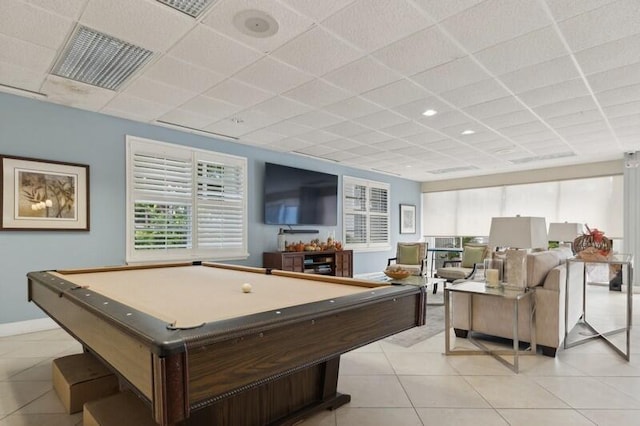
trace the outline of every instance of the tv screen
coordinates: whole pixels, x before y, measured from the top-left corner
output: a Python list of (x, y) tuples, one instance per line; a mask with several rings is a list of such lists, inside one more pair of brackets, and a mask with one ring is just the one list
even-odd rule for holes
[(337, 210), (338, 176), (330, 174), (269, 163), (265, 163), (264, 198), (265, 204), (264, 211), (266, 224), (283, 225), (314, 225), (337, 226)]

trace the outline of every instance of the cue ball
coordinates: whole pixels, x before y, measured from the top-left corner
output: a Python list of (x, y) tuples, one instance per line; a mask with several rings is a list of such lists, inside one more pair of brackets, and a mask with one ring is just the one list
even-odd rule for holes
[(252, 289), (252, 288), (251, 284), (247, 283), (244, 283), (241, 288), (244, 293), (250, 293)]

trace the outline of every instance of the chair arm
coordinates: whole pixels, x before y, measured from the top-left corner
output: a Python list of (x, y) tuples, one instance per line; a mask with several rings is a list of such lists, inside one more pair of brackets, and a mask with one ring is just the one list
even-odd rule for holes
[(395, 258), (389, 258), (388, 261), (387, 266), (390, 266), (392, 261), (396, 261), (397, 263), (397, 257), (393, 257)]

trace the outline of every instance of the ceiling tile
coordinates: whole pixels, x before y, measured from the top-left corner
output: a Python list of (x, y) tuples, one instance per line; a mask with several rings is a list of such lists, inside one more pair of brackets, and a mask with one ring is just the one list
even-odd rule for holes
[(469, 57), (464, 57), (411, 76), (412, 80), (434, 93), (438, 94), (484, 80), (488, 79), (490, 76)]
[[(608, 42), (640, 33), (640, 9), (636, 0), (620, 0), (558, 23), (559, 27), (571, 48), (576, 51), (587, 49)], [(593, 30), (596, 28), (606, 28), (606, 31)]]
[(326, 143), (326, 146), (333, 149), (340, 150), (355, 148), (364, 145), (351, 139), (341, 138)]
[(524, 110), (488, 117), (481, 120), (486, 125), (492, 128), (497, 129), (516, 125), (526, 123), (537, 120), (536, 116), (528, 110)]
[(380, 131), (396, 137), (403, 138), (418, 134), (424, 133), (426, 129), (422, 126), (415, 122), (411, 121), (405, 122), (381, 129)]
[(343, 8), (352, 3), (355, 0), (324, 0), (320, 2), (316, 0), (281, 0), (282, 2), (287, 4), (301, 13), (313, 19), (318, 22), (333, 14)]
[(314, 110), (290, 118), (289, 120), (295, 123), (304, 125), (315, 128), (322, 128), (343, 121), (340, 117), (324, 112), (320, 110)]
[(175, 56), (187, 62), (190, 62), (215, 72), (226, 74), (231, 74), (241, 69), (260, 58), (261, 54), (221, 35), (202, 25), (199, 25), (183, 38), (171, 49), (170, 53)]
[(370, 131), (371, 130), (367, 128), (351, 121), (345, 121), (323, 128), (323, 130), (338, 135), (345, 137), (348, 137)]
[(608, 90), (640, 83), (640, 62), (630, 65), (589, 75), (587, 79), (593, 91), (597, 93)]
[(372, 146), (363, 145), (359, 145), (352, 148), (347, 149), (347, 151), (360, 155), (373, 155), (377, 154), (382, 156), (386, 155), (385, 154), (384, 150), (379, 149)]
[[(451, 35), (456, 39), (470, 52), (475, 52), (526, 33), (546, 26), (551, 23), (540, 3), (536, 0), (503, 1), (499, 0), (486, 0), (474, 7), (467, 9), (462, 12), (443, 21), (442, 24)], [(479, 21), (483, 25), (478, 25)]]
[[(42, 85), (40, 91), (47, 94), (47, 100), (60, 104), (93, 111), (98, 111), (110, 102), (117, 94), (116, 92), (90, 85), (52, 75), (48, 75)], [(146, 121), (149, 116), (144, 114), (150, 111), (153, 117), (155, 117), (155, 113), (164, 108), (165, 112), (169, 107), (149, 104), (149, 108), (141, 110), (141, 117)], [(132, 102), (137, 102), (137, 99), (132, 99)], [(139, 99), (141, 104), (145, 103)], [(128, 111), (128, 109), (124, 109), (121, 111)]]
[[(148, 70), (144, 74), (144, 76), (173, 86), (196, 92), (201, 92), (208, 89), (225, 78), (222, 74), (216, 73), (208, 70), (180, 60), (169, 55), (165, 55), (156, 62), (149, 66)], [(175, 77), (180, 75), (180, 79)]]
[(25, 2), (50, 11), (62, 16), (74, 19), (78, 17), (88, 1), (89, 0), (25, 0)]
[(532, 122), (523, 123), (515, 125), (504, 127), (499, 127), (498, 130), (501, 134), (511, 138), (522, 135), (540, 132), (545, 131), (549, 131), (548, 127), (539, 121), (530, 121)]
[(204, 128), (204, 130), (210, 132), (218, 134), (224, 136), (235, 138), (239, 138), (244, 135), (252, 132), (258, 129), (259, 127), (254, 126), (247, 122), (237, 123), (227, 119), (219, 121)]
[(107, 114), (117, 115), (124, 114), (129, 117), (133, 117), (135, 120), (147, 122), (152, 121), (166, 114), (171, 108), (169, 106), (149, 101), (133, 96), (122, 93), (114, 97), (101, 111)]
[(319, 157), (335, 150), (332, 149), (323, 144), (320, 145), (315, 145), (303, 147), (295, 150), (295, 151), (300, 153)]
[(338, 115), (346, 119), (352, 119), (380, 111), (380, 107), (360, 97), (353, 97), (327, 106), (323, 109), (333, 114)]
[(566, 55), (568, 53), (554, 29), (550, 25), (543, 28), (501, 43), (478, 52), (475, 55), (478, 61), (484, 65), (487, 69), (495, 75), (505, 74), (525, 67), (544, 62)]
[(321, 27), (315, 27), (294, 39), (272, 53), (272, 56), (290, 65), (313, 75), (319, 76), (331, 71), (357, 59), (362, 57), (362, 52), (350, 46), (346, 43), (335, 37)]
[(217, 99), (229, 103), (235, 104), (244, 107), (249, 107), (272, 97), (274, 94), (245, 84), (239, 81), (232, 79), (227, 80), (218, 84), (204, 93), (205, 96)]
[(358, 0), (330, 17), (323, 22), (324, 26), (360, 48), (370, 52), (404, 37), (428, 26), (433, 24), (405, 0), (392, 0), (380, 1)]
[(525, 92), (518, 94), (518, 97), (527, 105), (532, 108), (561, 101), (589, 95), (589, 92), (583, 80), (581, 79), (575, 79)]
[(598, 132), (610, 133), (610, 130), (607, 124), (602, 120), (587, 123), (584, 123), (560, 128), (556, 128), (557, 133), (566, 138), (571, 136), (588, 134), (592, 135)]
[(271, 92), (280, 93), (291, 89), (311, 80), (312, 76), (283, 63), (275, 60), (269, 57), (265, 57), (245, 68), (234, 76), (234, 78), (249, 84)]
[(637, 62), (638, 57), (640, 57), (640, 34), (638, 34), (590, 48), (576, 53), (575, 56), (583, 71), (587, 75), (632, 64)]
[(451, 140), (446, 136), (431, 130), (427, 130), (420, 133), (404, 137), (403, 139), (417, 145), (424, 146), (431, 146), (434, 144), (438, 146), (442, 143), (443, 140)]
[(279, 151), (286, 152), (295, 151), (305, 147), (306, 146), (310, 146), (311, 144), (300, 139), (291, 137), (292, 138), (285, 138), (272, 142), (268, 144), (268, 148)]
[(128, 0), (89, 1), (80, 19), (80, 23), (91, 28), (105, 33), (125, 41), (130, 42), (155, 52), (166, 52), (176, 40), (185, 34), (192, 26), (192, 18), (160, 3), (147, 1), (141, 2), (132, 2)]
[(253, 144), (261, 145), (265, 145), (282, 140), (284, 138), (282, 135), (260, 129), (252, 132), (250, 132), (241, 136), (240, 140), (246, 142)]
[(600, 7), (618, 0), (545, 0), (554, 17), (558, 22), (581, 14)]
[(252, 107), (252, 109), (285, 119), (292, 117), (311, 110), (310, 106), (280, 96), (276, 96)]
[(633, 85), (622, 87), (601, 92), (595, 95), (600, 105), (604, 107), (621, 103), (640, 101), (640, 84)]
[[(450, 39), (436, 27), (432, 27), (413, 34), (381, 49), (371, 54), (376, 58), (391, 68), (396, 70), (406, 76), (409, 76), (465, 56), (465, 53), (458, 48)], [(417, 54), (417, 52), (428, 52), (428, 54)]]
[(265, 126), (265, 130), (276, 133), (291, 137), (307, 133), (312, 129), (302, 125), (287, 121), (282, 121), (271, 125), (266, 127)]
[(555, 128), (571, 126), (573, 125), (587, 123), (594, 121), (601, 120), (602, 116), (599, 110), (595, 109), (594, 110), (582, 111), (575, 113), (559, 116), (549, 118), (546, 120), (548, 124)]
[(597, 107), (592, 97), (590, 96), (583, 96), (585, 97), (575, 98), (546, 105), (535, 108), (535, 112), (545, 119), (547, 118), (596, 109)]
[(522, 104), (513, 97), (511, 96), (501, 98), (464, 108), (465, 112), (478, 119), (483, 119), (489, 117), (511, 113), (522, 110), (523, 108)]
[(196, 92), (179, 89), (174, 86), (167, 85), (142, 76), (131, 83), (127, 88), (127, 93), (134, 96), (154, 102), (175, 107), (180, 105), (190, 99), (196, 96)]
[(318, 108), (341, 101), (352, 96), (350, 93), (329, 84), (323, 81), (316, 79), (304, 84), (284, 93), (285, 96), (312, 106)]
[(0, 2), (0, 33), (48, 48), (56, 49), (64, 42), (67, 35), (73, 27), (73, 21), (47, 11), (16, 0), (4, 0)]
[[(281, 118), (264, 112), (251, 109), (247, 109), (228, 115), (229, 119), (224, 120), (233, 125), (245, 126), (252, 131), (281, 122)], [(247, 133), (244, 131), (243, 135)], [(235, 120), (234, 118), (240, 120)]]
[(460, 124), (471, 123), (473, 120), (468, 116), (461, 112), (457, 110), (452, 110), (443, 112), (431, 117), (422, 116), (421, 123), (431, 128), (436, 129), (441, 129)]
[(637, 113), (640, 109), (640, 101), (633, 102), (623, 103), (602, 107), (607, 117), (616, 117), (629, 115)]
[[(215, 6), (203, 19), (202, 23), (231, 38), (265, 53), (269, 53), (296, 36), (308, 29), (314, 23), (311, 19), (299, 14), (287, 7), (274, 0), (220, 0)], [(247, 34), (236, 27), (236, 17), (239, 12), (258, 11), (265, 13), (275, 20), (278, 25), (277, 32), (269, 37), (256, 36)], [(237, 24), (244, 28), (246, 19), (257, 15), (250, 14)]]
[[(451, 106), (447, 104), (442, 100), (432, 96), (392, 108), (395, 111), (411, 119), (425, 123), (436, 121), (438, 116), (443, 113), (452, 110)], [(429, 117), (424, 116), (423, 113), (428, 109), (432, 109), (438, 112), (435, 116)]]
[(413, 149), (414, 155), (418, 148), (413, 144), (401, 139), (388, 139), (383, 141), (375, 143), (369, 143), (369, 144), (379, 149), (384, 150), (395, 150), (407, 148)]
[(336, 134), (327, 132), (322, 130), (318, 130), (314, 131), (300, 134), (297, 137), (313, 143), (323, 144), (329, 141), (336, 140), (338, 138)]
[(323, 76), (323, 78), (339, 87), (357, 94), (359, 94), (390, 83), (398, 79), (396, 73), (381, 65), (368, 56), (346, 65)]
[(242, 109), (241, 106), (231, 104), (205, 96), (198, 96), (181, 105), (180, 108), (187, 111), (208, 116), (212, 118), (212, 121), (226, 117)]
[(428, 15), (436, 21), (440, 21), (448, 17), (459, 13), (478, 4), (484, 0), (449, 0), (445, 1), (439, 0), (415, 0), (416, 4), (426, 11)]
[(4, 62), (0, 62), (0, 84), (1, 84), (27, 90), (38, 92), (47, 74), (12, 65), (12, 64)]
[(178, 108), (173, 110), (172, 110), (160, 117), (158, 120), (186, 127), (197, 129), (205, 127), (216, 120), (209, 116)]
[(336, 151), (325, 154), (324, 157), (325, 158), (339, 162), (342, 162), (349, 159), (354, 158), (358, 156), (358, 154), (352, 152), (344, 151)]
[(5, 36), (0, 33), (0, 62), (10, 63), (16, 66), (38, 72), (49, 72), (56, 54), (54, 50), (23, 41), (18, 39)]
[(565, 56), (545, 62), (527, 67), (508, 73), (499, 76), (498, 79), (511, 89), (515, 94), (538, 88), (548, 86), (568, 80), (579, 78), (579, 73), (573, 62), (569, 56)]
[(352, 136), (350, 138), (356, 141), (366, 144), (373, 144), (389, 140), (390, 139), (389, 135), (375, 131), (373, 132), (367, 132)]
[(384, 110), (365, 116), (353, 120), (356, 121), (355, 122), (365, 126), (372, 129), (380, 129), (404, 122), (409, 120), (403, 116), (393, 112), (387, 110)]
[(486, 102), (507, 96), (509, 93), (495, 80), (489, 79), (443, 93), (440, 95), (445, 99), (457, 106), (463, 108), (468, 106)]
[(404, 104), (427, 97), (428, 93), (416, 84), (406, 79), (402, 79), (387, 85), (369, 91), (362, 94), (361, 96), (379, 105), (389, 108)]

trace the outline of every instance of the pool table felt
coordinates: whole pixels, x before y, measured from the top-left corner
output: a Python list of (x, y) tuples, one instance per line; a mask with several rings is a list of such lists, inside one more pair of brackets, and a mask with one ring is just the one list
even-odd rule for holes
[[(57, 276), (160, 319), (177, 328), (190, 328), (209, 322), (263, 312), (282, 310), (292, 306), (350, 295), (373, 290), (365, 287), (331, 283), (204, 266), (185, 266), (181, 267), (160, 268), (65, 274), (52, 272)], [(249, 293), (243, 293), (242, 288), (243, 283), (250, 283), (253, 290)]]

